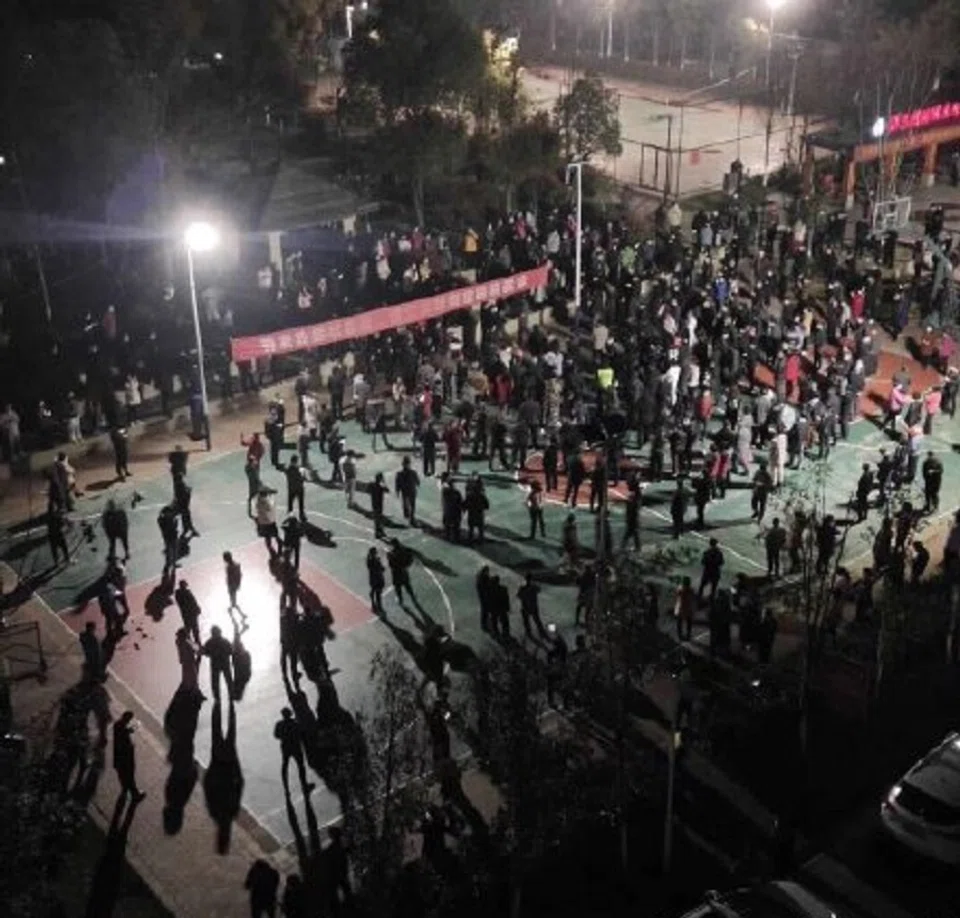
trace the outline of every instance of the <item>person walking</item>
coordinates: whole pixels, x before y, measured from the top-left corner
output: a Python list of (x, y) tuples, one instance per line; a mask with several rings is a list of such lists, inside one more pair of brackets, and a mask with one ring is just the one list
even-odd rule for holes
[(192, 489), (187, 483), (183, 475), (178, 475), (173, 478), (175, 508), (181, 519), (184, 537), (199, 537), (200, 534), (195, 527), (192, 518), (191, 507)]
[(66, 539), (66, 518), (64, 512), (59, 508), (51, 508), (48, 513), (47, 522), (47, 530), (48, 542), (53, 560), (53, 566), (57, 568), (60, 564), (75, 563), (71, 558)]
[(133, 711), (126, 710), (118, 719), (113, 727), (113, 764), (123, 795), (131, 794), (134, 805), (146, 798), (146, 793), (138, 788), (136, 780), (136, 764), (135, 749), (132, 737), (136, 727), (133, 718)]
[(558, 441), (556, 437), (551, 437), (544, 450), (542, 459), (545, 492), (558, 491), (559, 446)]
[(229, 610), (234, 610), (241, 611), (237, 601), (237, 597), (242, 581), (242, 571), (241, 566), (233, 557), (231, 552), (225, 551), (222, 556), (224, 562), (226, 585), (230, 603)]
[(187, 580), (181, 579), (177, 588), (173, 594), (180, 614), (184, 631), (191, 636), (194, 642), (199, 646), (201, 642), (199, 627), (199, 620), (201, 613), (201, 608), (199, 603), (189, 586)]
[(280, 743), (282, 760), (281, 775), (283, 785), (286, 796), (290, 796), (288, 771), (291, 759), (296, 766), (304, 795), (308, 795), (314, 790), (315, 785), (307, 780), (302, 730), (289, 707), (284, 707), (281, 712), (281, 719), (275, 723), (274, 736)]
[(234, 695), (233, 663), (233, 645), (222, 633), (218, 626), (212, 626), (209, 639), (202, 646), (200, 655), (208, 657), (210, 664), (211, 685), (214, 698), (219, 702), (221, 678), (226, 683), (228, 698), (232, 699)]
[(382, 616), (386, 615), (382, 600), (382, 595), (386, 585), (384, 565), (375, 546), (369, 549), (366, 559), (366, 563), (368, 575), (369, 591), (372, 609), (375, 614)]
[(539, 601), (540, 588), (533, 580), (532, 574), (528, 572), (523, 583), (517, 593), (524, 630), (527, 637), (534, 639), (533, 629), (534, 625), (541, 640), (547, 640), (548, 635), (540, 616)]
[(710, 598), (713, 599), (716, 595), (725, 561), (723, 553), (716, 538), (710, 538), (708, 547), (702, 554), (702, 573), (698, 593), (698, 600), (702, 601), (706, 588), (710, 587)]
[(869, 463), (864, 463), (857, 483), (854, 501), (855, 518), (857, 523), (863, 522), (867, 519), (870, 495), (876, 486), (874, 473)]

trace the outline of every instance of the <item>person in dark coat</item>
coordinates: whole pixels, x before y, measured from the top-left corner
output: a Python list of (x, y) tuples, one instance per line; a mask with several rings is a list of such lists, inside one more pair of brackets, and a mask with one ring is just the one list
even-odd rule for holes
[(141, 791), (137, 786), (135, 772), (135, 750), (132, 738), (135, 728), (133, 721), (133, 712), (128, 710), (123, 713), (113, 726), (113, 764), (123, 793), (132, 795), (133, 800), (136, 804), (146, 797), (146, 793)]
[(115, 469), (117, 478), (122, 482), (131, 474), (128, 467), (129, 451), (129, 447), (128, 434), (126, 428), (120, 427), (113, 427), (110, 433), (111, 444), (114, 452)]
[(110, 498), (107, 503), (101, 518), (101, 523), (108, 541), (108, 559), (113, 560), (116, 556), (116, 545), (118, 540), (124, 548), (124, 561), (128, 561), (130, 555), (128, 538), (129, 524), (126, 511), (112, 498)]
[(374, 480), (369, 487), (370, 501), (375, 533), (375, 538), (381, 539), (385, 537), (384, 518), (384, 503), (385, 497), (389, 492), (389, 488), (385, 483), (383, 473), (377, 472)]
[(251, 918), (275, 918), (278, 892), (280, 884), (280, 876), (276, 869), (262, 859), (257, 859), (250, 867), (245, 882), (245, 889), (249, 890)]

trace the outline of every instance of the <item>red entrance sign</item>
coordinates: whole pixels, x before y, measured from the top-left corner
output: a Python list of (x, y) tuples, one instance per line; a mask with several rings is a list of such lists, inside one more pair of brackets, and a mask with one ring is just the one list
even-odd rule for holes
[(286, 354), (372, 335), (438, 318), (448, 313), (523, 294), (547, 286), (549, 265), (544, 266), (497, 279), (456, 289), (439, 295), (419, 299), (397, 305), (378, 308), (348, 318), (331, 320), (313, 325), (261, 335), (231, 339), (231, 351), (234, 362)]
[(886, 130), (888, 134), (921, 129), (954, 120), (960, 120), (960, 102), (952, 102), (931, 106), (905, 113), (899, 113), (891, 115), (888, 121)]

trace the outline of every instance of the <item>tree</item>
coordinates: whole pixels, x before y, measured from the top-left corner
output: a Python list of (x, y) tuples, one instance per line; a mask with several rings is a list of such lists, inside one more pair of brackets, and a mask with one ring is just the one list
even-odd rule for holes
[(371, 664), (369, 677), (375, 691), (371, 714), (357, 714), (357, 732), (351, 753), (341, 763), (345, 792), (342, 797), (343, 823), (347, 844), (353, 854), (353, 866), (359, 893), (374, 915), (392, 914), (391, 904), (403, 866), (407, 838), (417, 828), (426, 805), (427, 789), (424, 779), (429, 759), (429, 746), (419, 701), (420, 680), (399, 648), (390, 647), (377, 652)]
[(487, 149), (484, 158), (493, 178), (502, 189), (505, 197), (505, 210), (511, 211), (515, 210), (517, 193), (528, 182), (539, 189), (555, 176), (560, 166), (560, 138), (556, 128), (551, 122), (547, 113), (538, 112), (492, 140)]
[(366, 21), (346, 50), (345, 71), (348, 93), (355, 87), (368, 87), (374, 90), (379, 101), (381, 116), (388, 123), (419, 116), (430, 109), (458, 113), (468, 98), (477, 88), (485, 72), (485, 55), (479, 32), (459, 15), (448, 0), (383, 0), (376, 13)]
[(594, 154), (618, 155), (622, 152), (619, 112), (619, 99), (615, 90), (607, 89), (600, 77), (588, 75), (575, 81), (569, 93), (558, 100), (555, 106), (554, 117), (560, 133), (564, 150), (567, 156), (587, 162)]

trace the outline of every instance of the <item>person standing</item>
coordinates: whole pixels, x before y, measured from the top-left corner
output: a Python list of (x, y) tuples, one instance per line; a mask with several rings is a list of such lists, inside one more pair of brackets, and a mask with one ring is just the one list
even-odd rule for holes
[(369, 487), (372, 514), (375, 533), (375, 538), (381, 539), (385, 537), (384, 518), (384, 501), (389, 489), (385, 483), (383, 473), (378, 471)]
[(520, 605), (521, 616), (526, 636), (532, 640), (534, 636), (532, 626), (536, 627), (538, 635), (542, 640), (547, 640), (548, 635), (540, 617), (539, 602), (540, 587), (533, 581), (532, 574), (527, 572), (524, 583), (519, 589), (517, 594)]
[(96, 633), (96, 626), (94, 622), (87, 622), (79, 637), (79, 641), (84, 657), (84, 669), (89, 678), (96, 681), (101, 681), (104, 677), (104, 668), (103, 649), (100, 641)]
[(298, 510), (299, 519), (302, 521), (306, 519), (304, 504), (305, 483), (304, 478), (304, 468), (300, 463), (297, 456), (292, 456), (285, 470), (287, 489), (287, 514), (293, 513), (295, 505)]
[(677, 635), (680, 642), (688, 641), (692, 639), (693, 622), (697, 603), (696, 595), (693, 590), (690, 576), (684, 576), (675, 594), (674, 613), (677, 623)]
[(924, 486), (924, 513), (928, 514), (936, 512), (939, 508), (939, 497), (942, 484), (943, 472), (943, 465), (934, 452), (930, 451), (922, 464), (921, 470)]
[(341, 463), (346, 499), (348, 508), (353, 508), (355, 501), (355, 497), (358, 471), (354, 451), (349, 449)]
[(769, 451), (769, 460), (772, 477), (772, 487), (779, 491), (785, 482), (785, 474), (788, 456), (787, 436), (784, 427), (780, 425), (770, 442)]
[(260, 490), (255, 503), (255, 520), (258, 536), (263, 539), (270, 555), (271, 559), (276, 558), (281, 552), (279, 534), (276, 522), (276, 509), (271, 490), (265, 487)]
[(220, 696), (220, 683), (222, 677), (227, 687), (228, 698), (232, 699), (234, 694), (234, 684), (232, 664), (233, 656), (233, 645), (222, 633), (218, 626), (212, 626), (209, 639), (202, 645), (201, 655), (209, 658), (210, 664), (211, 685), (214, 698), (219, 702)]
[(485, 537), (485, 515), (489, 508), (489, 502), (486, 496), (483, 481), (475, 471), (467, 483), (464, 504), (467, 516), (468, 541), (473, 542), (475, 538), (482, 544)]
[(434, 475), (435, 471), (437, 445), (439, 440), (437, 432), (433, 424), (429, 423), (424, 431), (421, 440), (423, 471), (424, 478)]
[(869, 505), (869, 498), (876, 484), (873, 471), (869, 463), (864, 463), (857, 483), (854, 502), (854, 507), (857, 523), (867, 520)]
[(541, 485), (538, 480), (534, 480), (531, 484), (531, 488), (527, 496), (526, 503), (530, 521), (530, 527), (529, 540), (535, 539), (537, 530), (539, 528), (541, 538), (545, 538), (545, 532), (543, 506), (543, 501), (544, 497)]
[(181, 579), (174, 595), (175, 600), (181, 617), (183, 628), (193, 639), (196, 644), (200, 644), (199, 618), (201, 614), (201, 608), (199, 603), (189, 586), (186, 580)]
[(395, 537), (391, 543), (391, 547), (388, 553), (388, 565), (390, 569), (393, 585), (399, 604), (404, 605), (404, 589), (413, 598), (409, 572), (413, 562), (413, 556), (409, 549), (402, 545)]
[(382, 595), (385, 588), (385, 572), (383, 564), (376, 547), (370, 548), (367, 554), (366, 561), (368, 575), (369, 591), (372, 609), (375, 614), (382, 616), (386, 615), (382, 600)]
[(409, 456), (403, 456), (401, 469), (397, 472), (395, 480), (395, 492), (402, 502), (403, 516), (411, 526), (416, 526), (416, 502), (420, 479), (416, 472), (412, 467)]
[(113, 449), (115, 466), (116, 477), (121, 481), (125, 481), (131, 474), (128, 467), (129, 451), (129, 443), (127, 430), (123, 427), (112, 427), (110, 434), (111, 444)]
[(671, 507), (672, 535), (675, 540), (680, 538), (684, 531), (684, 524), (687, 506), (688, 496), (688, 492), (685, 490), (682, 477), (677, 480), (676, 488), (671, 497)]
[(300, 567), (301, 546), (304, 533), (301, 521), (295, 516), (291, 514), (284, 521), (282, 525), (283, 545), (283, 560), (294, 572), (298, 572)]
[(119, 540), (124, 550), (124, 561), (128, 561), (130, 556), (128, 536), (129, 524), (126, 512), (117, 502), (114, 498), (109, 498), (101, 518), (101, 524), (108, 541), (108, 560), (116, 559), (116, 544)]
[(132, 711), (127, 710), (120, 717), (113, 726), (113, 763), (122, 791), (124, 795), (131, 794), (134, 804), (141, 802), (146, 796), (145, 792), (140, 791), (137, 785), (135, 773), (135, 749), (132, 738), (135, 728)]
[(244, 469), (248, 484), (247, 511), (249, 517), (253, 519), (253, 503), (262, 485), (260, 463), (252, 456), (248, 454)]
[(544, 450), (542, 458), (543, 469), (545, 482), (544, 483), (546, 492), (557, 491), (558, 487), (559, 449), (559, 445), (556, 437), (551, 437)]
[(297, 769), (304, 795), (308, 795), (315, 788), (314, 784), (307, 781), (303, 740), (301, 729), (290, 708), (284, 707), (281, 712), (281, 719), (275, 724), (274, 736), (280, 743), (282, 760), (281, 771), (281, 776), (285, 794), (289, 798), (290, 794), (288, 772), (291, 759), (295, 764)]
[(769, 579), (778, 579), (781, 574), (781, 557), (787, 541), (787, 531), (780, 523), (779, 518), (774, 518), (771, 526), (764, 536), (767, 564), (767, 575)]
[(190, 640), (190, 636), (186, 628), (179, 628), (176, 633), (175, 642), (178, 658), (181, 668), (181, 680), (179, 689), (198, 696), (200, 700), (205, 700), (206, 696), (200, 691), (198, 679), (199, 672), (198, 655), (198, 649)]
[(171, 576), (177, 565), (179, 552), (179, 532), (178, 517), (176, 509), (173, 505), (166, 505), (160, 511), (157, 521), (161, 534), (164, 547), (164, 565), (163, 576)]
[(756, 519), (758, 523), (762, 522), (765, 512), (769, 495), (773, 485), (773, 480), (768, 470), (764, 460), (760, 460), (758, 468), (753, 477), (751, 500), (752, 519)]
[(245, 882), (245, 889), (249, 891), (250, 901), (251, 918), (274, 918), (276, 911), (277, 898), (280, 882), (280, 876), (276, 869), (262, 859), (257, 859), (250, 867)]
[(710, 598), (713, 599), (716, 595), (725, 561), (723, 553), (716, 538), (710, 538), (708, 546), (702, 556), (702, 573), (698, 593), (698, 599), (702, 600), (706, 589), (709, 585), (710, 591)]

